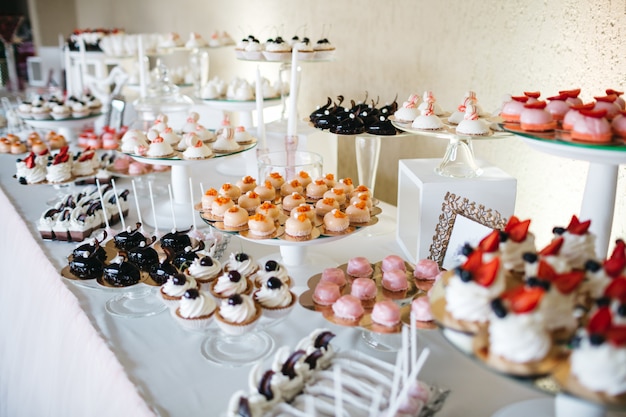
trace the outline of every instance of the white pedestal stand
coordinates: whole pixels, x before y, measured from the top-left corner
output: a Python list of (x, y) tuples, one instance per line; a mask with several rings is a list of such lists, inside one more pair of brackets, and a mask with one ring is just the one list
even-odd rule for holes
[(25, 123), (37, 129), (53, 130), (65, 137), (68, 143), (75, 141), (77, 131), (92, 125), (105, 114), (98, 114), (96, 115), (92, 115), (85, 117), (59, 120), (49, 119), (45, 120), (23, 119)]
[(584, 220), (591, 219), (590, 231), (596, 235), (596, 253), (599, 258), (607, 257), (610, 241), (611, 229), (614, 215), (615, 197), (619, 164), (626, 163), (626, 147), (622, 146), (595, 146), (541, 139), (534, 139), (524, 136), (524, 140), (531, 148), (556, 156), (586, 161), (590, 163), (579, 217)]

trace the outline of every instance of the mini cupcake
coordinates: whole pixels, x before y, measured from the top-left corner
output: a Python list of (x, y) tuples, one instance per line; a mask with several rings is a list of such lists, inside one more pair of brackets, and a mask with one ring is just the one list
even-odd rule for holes
[(186, 291), (192, 288), (196, 289), (198, 288), (198, 284), (193, 277), (182, 274), (175, 274), (168, 279), (160, 288), (159, 294), (164, 304), (171, 309), (174, 309), (178, 307), (178, 303), (182, 298)]
[(213, 319), (216, 308), (216, 303), (209, 294), (192, 288), (186, 291), (180, 301), (178, 306), (175, 311), (174, 317), (181, 326), (189, 330), (204, 330), (208, 328)]
[(253, 286), (252, 282), (247, 278), (242, 276), (237, 270), (230, 270), (232, 271), (225, 272), (210, 284), (210, 292), (217, 298), (224, 299), (236, 294), (249, 294), (252, 292)]
[(223, 299), (216, 313), (217, 323), (221, 330), (228, 335), (237, 336), (242, 335), (252, 330), (258, 322), (261, 316), (262, 310), (260, 306), (255, 303), (251, 296), (237, 294), (228, 298)]
[(263, 310), (263, 314), (270, 318), (275, 319), (283, 317), (289, 313), (294, 308), (297, 297), (294, 293), (290, 291), (288, 286), (283, 283), (278, 277), (270, 277), (261, 288), (254, 293), (254, 298), (261, 306)]
[(272, 260), (269, 260), (254, 274), (253, 279), (257, 287), (262, 287), (270, 278), (274, 277), (280, 279), (282, 283), (290, 287), (292, 286), (292, 281), (288, 274), (287, 269), (282, 265), (276, 261)]
[(198, 282), (203, 290), (208, 290), (210, 282), (216, 279), (221, 271), (221, 265), (219, 261), (214, 259), (207, 255), (205, 256), (196, 258), (188, 267), (187, 272), (190, 275)]

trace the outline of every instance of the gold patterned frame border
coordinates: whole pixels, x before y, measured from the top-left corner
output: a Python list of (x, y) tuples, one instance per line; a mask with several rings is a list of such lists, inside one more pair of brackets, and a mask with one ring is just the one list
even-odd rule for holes
[(492, 209), (485, 208), (485, 206), (474, 202), (470, 202), (469, 199), (447, 192), (442, 205), (442, 209), (430, 249), (429, 259), (434, 260), (441, 269), (455, 223), (457, 215), (460, 215), (490, 228), (502, 230), (507, 223), (507, 219), (502, 217), (500, 213)]

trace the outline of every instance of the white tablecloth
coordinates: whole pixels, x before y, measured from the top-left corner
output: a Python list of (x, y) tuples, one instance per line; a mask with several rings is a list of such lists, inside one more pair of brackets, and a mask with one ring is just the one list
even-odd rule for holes
[[(0, 155), (0, 206), (2, 210), (0, 257), (0, 413), (1, 417), (32, 416), (152, 416), (156, 413), (163, 417), (217, 416), (225, 410), (229, 397), (235, 390), (247, 388), (247, 377), (250, 367), (230, 368), (214, 365), (201, 355), (200, 346), (205, 336), (186, 331), (179, 327), (166, 312), (152, 317), (129, 319), (112, 316), (103, 309), (105, 303), (116, 291), (79, 286), (62, 278), (58, 273), (75, 244), (41, 241), (34, 224), (56, 191), (50, 186), (23, 186), (10, 176), (14, 174), (13, 156)], [(431, 355), (420, 376), (425, 381), (450, 388), (452, 393), (439, 416), (489, 416), (507, 404), (534, 398), (547, 398), (544, 394), (491, 372), (453, 348), (435, 331), (419, 331), (419, 344), (431, 347)], [(395, 241), (395, 207), (383, 203), (383, 213), (378, 224), (366, 231), (335, 242), (309, 247), (306, 266), (290, 269), (298, 294), (304, 290), (308, 278), (328, 266), (338, 266), (354, 256), (365, 256), (374, 262), (387, 255), (401, 253)], [(341, 348), (356, 349), (390, 361), (396, 356), (375, 351), (362, 342), (360, 330), (336, 326), (326, 321), (320, 314), (311, 312), (298, 305), (287, 320), (269, 331), (277, 346), (292, 345), (316, 328), (327, 327), (337, 334), (334, 343)], [(278, 247), (261, 245), (234, 238), (227, 252), (244, 250), (258, 259), (278, 258)], [(210, 163), (193, 168), (194, 182), (202, 181), (205, 187), (219, 185), (224, 179), (211, 174)], [(147, 193), (144, 180), (139, 185), (140, 200), (147, 203)], [(131, 188), (128, 180), (118, 180), (118, 188)], [(131, 198), (131, 216), (126, 223), (135, 221), (134, 202)], [(166, 174), (157, 178), (157, 182), (167, 182), (170, 178)]]

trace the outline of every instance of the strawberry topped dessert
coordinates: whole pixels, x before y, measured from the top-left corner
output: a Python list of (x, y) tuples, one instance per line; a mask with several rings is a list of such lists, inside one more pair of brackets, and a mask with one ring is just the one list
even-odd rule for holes
[(572, 268), (567, 260), (561, 253), (564, 239), (561, 237), (557, 237), (551, 241), (548, 245), (536, 253), (532, 252), (527, 252), (523, 254), (524, 263), (524, 271), (526, 277), (533, 277), (538, 275), (539, 261), (544, 261), (554, 269), (558, 273), (570, 272)]
[(546, 110), (547, 103), (544, 101), (536, 101), (530, 102), (530, 100), (524, 105), (524, 109), (520, 115), (520, 127), (526, 131), (549, 131), (556, 128), (556, 122), (553, 118), (552, 114)]
[(618, 238), (616, 245), (609, 258), (601, 262), (594, 260), (589, 260), (585, 262), (586, 280), (584, 283), (585, 292), (594, 300), (601, 297), (606, 289), (614, 279), (623, 274), (626, 267), (626, 243), (622, 240)]
[(565, 94), (558, 94), (560, 95), (549, 97), (547, 98), (548, 102), (546, 106), (546, 110), (552, 115), (553, 119), (558, 122), (562, 121), (565, 115), (570, 109), (570, 105), (567, 100), (568, 96)]
[(48, 164), (46, 176), (46, 180), (50, 183), (60, 183), (68, 181), (72, 178), (72, 161), (71, 154), (69, 151), (69, 147), (64, 146), (53, 158)]
[(609, 121), (613, 119), (622, 109), (619, 104), (616, 103), (618, 96), (614, 94), (609, 94), (605, 96), (598, 96), (593, 98), (597, 101), (594, 106), (594, 110), (606, 110), (606, 117)]
[(511, 216), (504, 229), (504, 233), (500, 233), (500, 242), (499, 247), (501, 254), (502, 265), (505, 270), (511, 271), (517, 273), (522, 273), (524, 270), (524, 265), (523, 254), (527, 252), (533, 252), (535, 249), (535, 238), (533, 234), (529, 232), (530, 220), (520, 220), (515, 216)]
[(589, 232), (590, 220), (581, 222), (576, 215), (573, 215), (567, 228), (557, 227), (553, 229), (554, 235), (563, 237), (563, 243), (560, 252), (568, 261), (572, 268), (579, 269), (583, 269), (584, 265), (587, 260), (596, 258), (595, 249), (595, 235)]
[(519, 123), (520, 119), (520, 115), (524, 108), (525, 103), (529, 100), (527, 96), (513, 96), (510, 101), (505, 102), (500, 113), (500, 115), (505, 122), (514, 123)]
[(559, 95), (563, 95), (567, 96), (566, 102), (572, 106), (579, 105), (583, 104), (582, 100), (579, 97), (581, 90), (582, 89), (573, 89), (569, 90), (561, 90), (559, 91)]
[(578, 111), (582, 117), (579, 118), (573, 123), (571, 131), (571, 138), (578, 141), (598, 143), (607, 143), (611, 141), (612, 137), (612, 132), (611, 125), (608, 120), (608, 112), (606, 109), (590, 110), (582, 109)]

